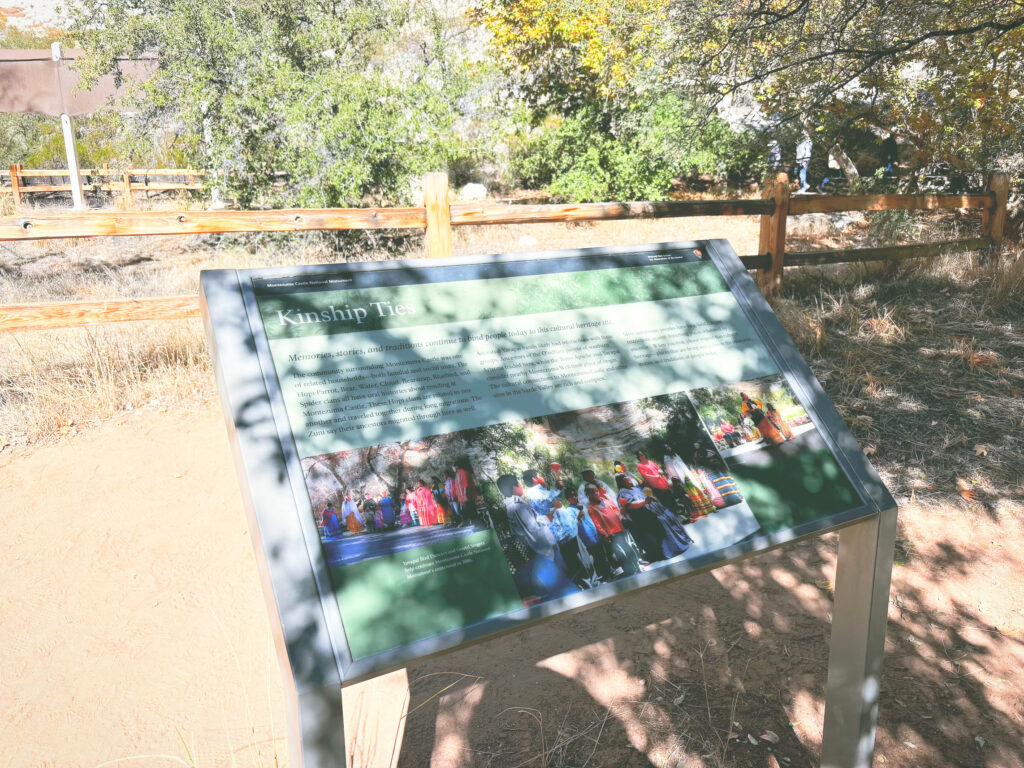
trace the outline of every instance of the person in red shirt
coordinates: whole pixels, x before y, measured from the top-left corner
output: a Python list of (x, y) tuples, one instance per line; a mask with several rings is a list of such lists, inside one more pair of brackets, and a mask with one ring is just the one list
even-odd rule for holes
[(589, 503), (587, 511), (603, 540), (603, 545), (610, 559), (621, 567), (625, 575), (634, 575), (640, 572), (639, 555), (629, 539), (624, 526), (620, 509), (617, 503), (603, 494), (599, 486), (593, 483), (587, 483), (585, 487)]
[(643, 450), (636, 453), (638, 461), (637, 469), (643, 480), (663, 506), (676, 512), (676, 502), (671, 490), (671, 483), (659, 465), (647, 456)]

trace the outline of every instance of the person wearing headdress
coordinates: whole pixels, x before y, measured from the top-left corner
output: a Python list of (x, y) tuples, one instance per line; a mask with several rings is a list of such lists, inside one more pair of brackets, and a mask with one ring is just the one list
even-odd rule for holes
[(746, 392), (741, 392), (742, 408), (743, 415), (749, 417), (765, 442), (774, 445), (781, 444), (784, 440), (782, 434), (769, 420), (765, 412), (762, 402), (749, 396)]

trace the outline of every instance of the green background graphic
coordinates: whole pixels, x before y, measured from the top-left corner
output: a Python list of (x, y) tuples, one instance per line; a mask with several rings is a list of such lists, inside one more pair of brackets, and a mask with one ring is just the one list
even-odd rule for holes
[[(489, 618), (500, 616), (523, 607), (497, 537), (493, 531), (484, 531), (459, 538), (331, 569), (330, 574), (354, 659), (362, 658), (429, 637), (466, 627)], [(407, 579), (407, 565), (420, 558), (449, 557), (460, 552), (472, 553), (456, 567)]]
[(730, 471), (764, 532), (769, 535), (805, 523), (812, 522), (860, 506), (862, 501), (828, 449), (806, 449), (794, 454), (773, 453), (771, 463), (759, 466), (731, 464)]
[[(723, 279), (711, 261), (514, 277), (367, 289), (335, 290), (262, 295), (258, 300), (268, 338), (275, 339), (357, 332), (532, 314), (589, 307), (600, 307), (676, 298), (728, 291)], [(331, 305), (338, 309), (362, 307), (370, 312), (360, 325), (352, 320), (283, 325), (278, 319), (278, 311), (295, 310), (290, 314), (329, 311)], [(386, 302), (414, 307), (414, 314), (379, 316), (371, 302)]]

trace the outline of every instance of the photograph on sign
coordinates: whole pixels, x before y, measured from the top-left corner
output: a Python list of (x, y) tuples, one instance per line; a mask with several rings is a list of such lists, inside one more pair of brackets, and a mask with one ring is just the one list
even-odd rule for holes
[(299, 504), (315, 527), (352, 658), (362, 659), (611, 584), (624, 588), (680, 573), (680, 564), (865, 506), (718, 270), (701, 249), (654, 249), (585, 259), (569, 257), (402, 269), (347, 268), (250, 279), (307, 497)]

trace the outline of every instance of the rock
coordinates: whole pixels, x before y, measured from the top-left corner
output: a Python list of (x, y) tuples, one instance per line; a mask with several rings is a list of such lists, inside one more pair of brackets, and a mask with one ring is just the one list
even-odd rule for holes
[(487, 198), (487, 189), (483, 184), (475, 183), (468, 183), (462, 187), (459, 193), (459, 199), (466, 201), (481, 201)]
[(860, 212), (851, 213), (813, 213), (792, 217), (789, 226), (789, 233), (794, 235), (811, 237), (822, 236), (834, 236), (854, 226), (864, 223), (866, 219)]

